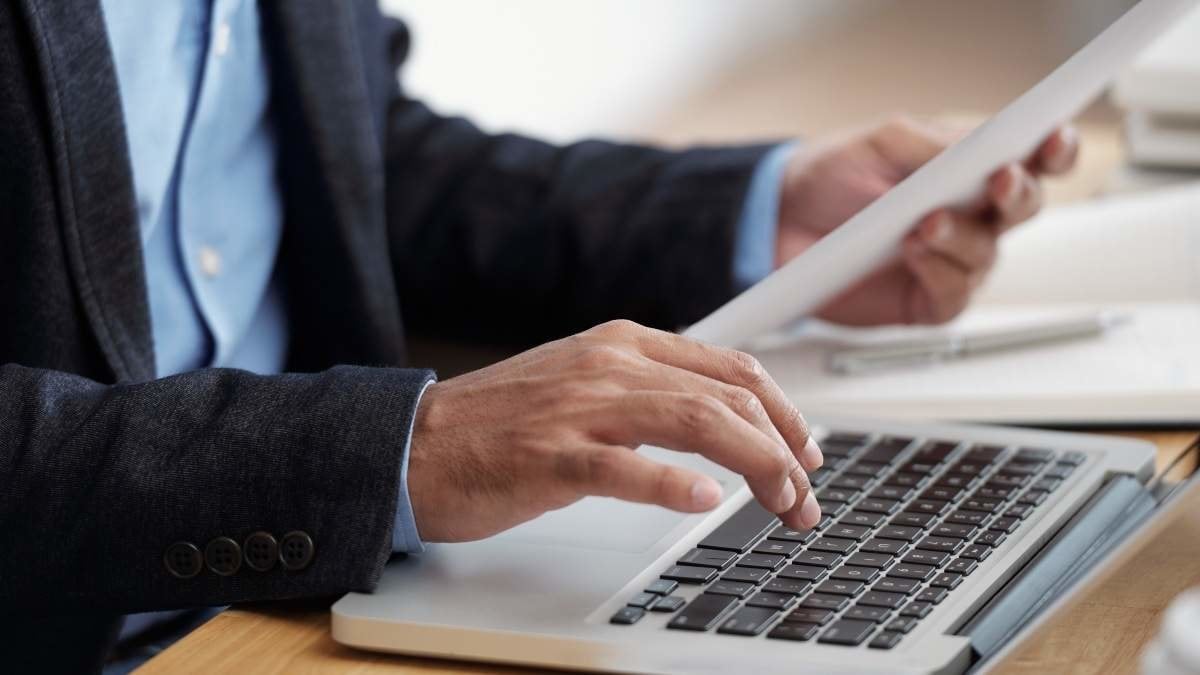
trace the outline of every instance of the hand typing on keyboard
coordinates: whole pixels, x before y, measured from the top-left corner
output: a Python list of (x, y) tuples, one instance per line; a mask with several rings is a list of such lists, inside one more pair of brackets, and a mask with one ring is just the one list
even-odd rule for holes
[(690, 512), (706, 511), (721, 503), (721, 487), (711, 478), (691, 470), (654, 462), (633, 451), (642, 444), (698, 453), (744, 476), (758, 502), (792, 528), (812, 528), (820, 518), (820, 508), (810, 489), (808, 473), (819, 469), (824, 459), (799, 413), (751, 356), (619, 320), (531, 350), (490, 367), (431, 385), (421, 399), (412, 438), (408, 482), (416, 523), (425, 541), (464, 541), (488, 536), (590, 495), (608, 496)]

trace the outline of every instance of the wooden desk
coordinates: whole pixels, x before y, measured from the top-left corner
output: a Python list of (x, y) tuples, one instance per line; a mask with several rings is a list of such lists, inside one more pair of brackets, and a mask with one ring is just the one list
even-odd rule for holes
[[(1091, 595), (1005, 663), (998, 672), (1008, 675), (1031, 673), (1135, 673), (1141, 648), (1157, 631), (1162, 610), (1176, 594), (1200, 581), (1200, 511), (1172, 526)], [(494, 666), (385, 655), (353, 650), (334, 642), (330, 636), (327, 604), (298, 607), (266, 606), (228, 609), (139, 669), (140, 674), (205, 672), (402, 674), (407, 673), (461, 674), (519, 671)], [(1121, 433), (1157, 443), (1160, 463), (1186, 446), (1197, 432)]]

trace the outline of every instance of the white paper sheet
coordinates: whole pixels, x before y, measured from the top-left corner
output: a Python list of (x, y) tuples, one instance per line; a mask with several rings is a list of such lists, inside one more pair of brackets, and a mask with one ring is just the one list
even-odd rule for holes
[(1095, 98), (1115, 75), (1176, 20), (1197, 5), (1197, 0), (1143, 0), (1038, 84), (961, 141), (953, 145), (794, 260), (690, 328), (685, 335), (716, 344), (738, 346), (810, 312), (891, 257), (908, 230), (926, 214), (941, 206), (965, 203), (980, 194), (988, 176), (1000, 166), (1026, 157), (1044, 138)]

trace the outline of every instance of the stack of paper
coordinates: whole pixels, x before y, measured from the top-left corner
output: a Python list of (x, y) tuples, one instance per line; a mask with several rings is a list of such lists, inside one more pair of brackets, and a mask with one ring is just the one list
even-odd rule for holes
[(1113, 90), (1114, 101), (1127, 111), (1126, 130), (1131, 159), (1139, 164), (1170, 167), (1200, 168), (1200, 9), (1187, 16), (1155, 42), (1137, 61), (1118, 78)]
[[(812, 321), (756, 341), (751, 348), (802, 410), (889, 417), (1067, 425), (1195, 424), (1200, 421), (1200, 184), (1050, 210), (1005, 238), (999, 265), (973, 308), (949, 326), (848, 329)], [(826, 367), (831, 353), (851, 347), (1021, 325), (1076, 316), (1100, 309), (1127, 314), (1132, 321), (1110, 329), (1103, 336), (971, 357), (935, 365), (851, 375), (834, 374)]]

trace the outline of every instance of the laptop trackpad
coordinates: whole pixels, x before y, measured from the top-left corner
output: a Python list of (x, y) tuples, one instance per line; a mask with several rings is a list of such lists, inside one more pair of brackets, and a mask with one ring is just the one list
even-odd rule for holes
[(504, 542), (636, 553), (645, 552), (689, 516), (655, 506), (623, 502), (612, 498), (588, 497), (564, 509), (553, 511), (498, 535), (494, 539)]

